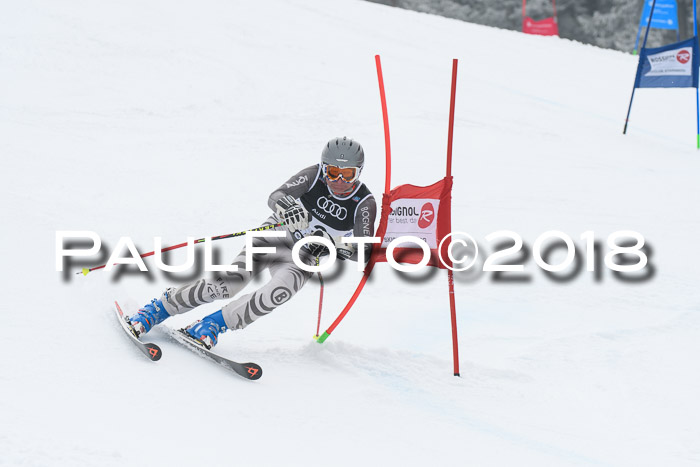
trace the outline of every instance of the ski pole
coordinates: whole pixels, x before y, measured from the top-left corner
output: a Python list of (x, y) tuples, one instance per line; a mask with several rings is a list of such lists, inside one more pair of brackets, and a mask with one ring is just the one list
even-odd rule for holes
[[(223, 235), (213, 237), (209, 237), (212, 241), (242, 236), (248, 232), (252, 232), (270, 230), (285, 225), (283, 221), (280, 223), (272, 224), (239, 232)], [(76, 272), (76, 274), (81, 274), (86, 275), (90, 272), (106, 267), (106, 264), (91, 268), (83, 268), (82, 271)], [(161, 249), (161, 252), (164, 252), (180, 248), (187, 246), (188, 242), (178, 244)], [(152, 251), (139, 256), (142, 258), (148, 257), (154, 255), (155, 251)], [(198, 244), (204, 242), (208, 238), (202, 238), (194, 241), (194, 244)]]
[[(324, 283), (322, 275), (320, 272), (317, 272), (320, 284), (320, 291), (319, 302), (318, 315), (316, 335), (315, 333), (314, 338), (316, 340), (319, 338), (321, 317), (322, 315), (322, 310), (324, 290)], [(320, 262), (320, 258), (318, 256), (316, 259), (316, 266), (318, 266)]]

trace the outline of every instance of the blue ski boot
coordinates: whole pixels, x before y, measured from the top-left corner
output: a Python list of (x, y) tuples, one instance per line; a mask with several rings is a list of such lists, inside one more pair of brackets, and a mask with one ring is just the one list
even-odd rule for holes
[(222, 311), (220, 310), (205, 317), (201, 320), (194, 323), (183, 330), (187, 334), (208, 350), (211, 350), (217, 343), (219, 334), (224, 332), (228, 329), (222, 315)]
[(153, 299), (150, 303), (139, 309), (137, 313), (128, 318), (128, 320), (136, 333), (138, 337), (150, 331), (152, 327), (162, 322), (170, 316), (167, 312), (160, 299)]

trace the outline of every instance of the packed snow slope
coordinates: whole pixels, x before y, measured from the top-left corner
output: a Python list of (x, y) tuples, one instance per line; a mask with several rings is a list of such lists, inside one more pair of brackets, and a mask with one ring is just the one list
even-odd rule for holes
[[(0, 128), (2, 227), (2, 339), (0, 345), (0, 465), (374, 465), (691, 466), (700, 463), (699, 254), (700, 151), (695, 150), (695, 98), (693, 90), (639, 90), (626, 137), (621, 134), (637, 58), (556, 38), (534, 37), (354, 0), (325, 0), (56, 2), (28, 0), (6, 4), (0, 17)], [(475, 270), (455, 275), (462, 378), (453, 377), (446, 273), (441, 270), (405, 276), (380, 264), (354, 309), (324, 345), (314, 343), (319, 285), (314, 278), (291, 302), (244, 330), (222, 335), (217, 351), (238, 360), (258, 362), (265, 370), (261, 381), (250, 383), (174, 344), (158, 328), (148, 337), (165, 351), (160, 363), (146, 361), (121, 333), (111, 311), (114, 298), (133, 311), (167, 287), (200, 277), (198, 271), (170, 277), (158, 271), (76, 275), (77, 265), (62, 275), (55, 268), (55, 231), (92, 230), (103, 238), (103, 261), (121, 236), (131, 236), (142, 252), (151, 251), (155, 235), (168, 244), (255, 227), (268, 215), (267, 195), (299, 169), (317, 162), (324, 142), (345, 134), (363, 143), (368, 158), (363, 179), (379, 198), (384, 184), (384, 142), (374, 54), (382, 56), (392, 136), (393, 184), (429, 185), (444, 176), (451, 59), (459, 58), (454, 148), (453, 229), (471, 233), (483, 248)], [(605, 255), (607, 235), (619, 230), (638, 230), (651, 248), (650, 263), (641, 281), (623, 281), (600, 263), (595, 273), (583, 269), (558, 283), (544, 275), (529, 254), (509, 257), (525, 264), (526, 281), (504, 282), (478, 270), (496, 246), (484, 237), (503, 228), (519, 233), (530, 250), (539, 234), (556, 229), (571, 235), (585, 261), (582, 232), (593, 231)], [(327, 278), (322, 329), (328, 326), (351, 295), (361, 274), (348, 266)], [(219, 308), (215, 304), (163, 323), (181, 327)], [(228, 262), (244, 244), (238, 239), (218, 242), (219, 258)], [(173, 265), (184, 261), (184, 250), (170, 256)], [(561, 249), (549, 261), (562, 260)]]

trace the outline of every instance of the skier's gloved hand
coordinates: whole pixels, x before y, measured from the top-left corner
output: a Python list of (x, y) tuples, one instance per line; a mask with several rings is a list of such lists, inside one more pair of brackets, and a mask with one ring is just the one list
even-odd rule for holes
[(308, 228), (309, 222), (309, 213), (292, 195), (286, 195), (276, 202), (276, 212), (280, 219), (285, 223), (285, 227), (291, 232)]
[(357, 249), (357, 244), (347, 243), (343, 243), (342, 240), (343, 237), (338, 236), (333, 239), (336, 246), (337, 254), (338, 259), (342, 260), (346, 260), (351, 258), (355, 253)]
[[(315, 257), (319, 258), (323, 256), (329, 255), (329, 250), (327, 246), (319, 242), (308, 242), (305, 246), (311, 253)], [(312, 236), (321, 237), (329, 240), (332, 244), (336, 244), (327, 232), (323, 230), (316, 230), (310, 235)]]

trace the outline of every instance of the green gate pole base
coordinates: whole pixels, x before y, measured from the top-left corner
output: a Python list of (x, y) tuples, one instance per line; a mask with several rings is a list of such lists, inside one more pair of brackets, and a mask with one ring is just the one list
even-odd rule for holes
[(328, 338), (330, 334), (328, 332), (324, 332), (317, 340), (318, 343), (322, 343)]

